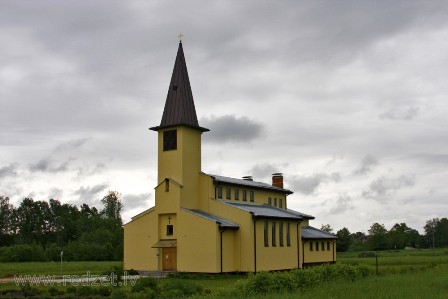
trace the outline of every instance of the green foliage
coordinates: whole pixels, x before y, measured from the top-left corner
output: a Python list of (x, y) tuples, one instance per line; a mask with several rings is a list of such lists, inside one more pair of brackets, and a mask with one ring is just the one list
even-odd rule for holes
[(76, 289), (75, 294), (79, 297), (86, 297), (95, 295), (95, 290), (93, 287), (87, 286), (77, 286)]
[(246, 280), (239, 281), (237, 285), (237, 289), (240, 295), (245, 296), (255, 296), (264, 295), (272, 293), (278, 293), (293, 292), (299, 289), (308, 289), (325, 282), (338, 281), (355, 281), (367, 277), (371, 273), (368, 266), (362, 265), (356, 266), (340, 264), (336, 264), (302, 269), (298, 269), (287, 272), (283, 272), (271, 273), (263, 272), (256, 274), (250, 274)]
[(153, 290), (157, 290), (158, 288), (158, 281), (156, 278), (152, 277), (144, 277), (146, 278), (142, 278), (138, 279), (134, 286), (132, 286), (132, 292), (138, 292), (143, 291), (149, 289)]
[(43, 249), (40, 245), (32, 244), (31, 245), (25, 244), (16, 245), (7, 247), (0, 247), (0, 262), (19, 262), (42, 261), (46, 261), (47, 259), (46, 255)]
[(350, 246), (353, 242), (353, 238), (348, 229), (344, 227), (340, 230), (337, 231), (336, 236), (338, 237), (337, 244), (337, 251), (347, 251)]
[(175, 279), (171, 279), (166, 281), (167, 282), (163, 285), (162, 292), (163, 298), (184, 298), (189, 297), (193, 295), (201, 294), (203, 291), (202, 287), (198, 284), (192, 281)]
[(123, 299), (128, 297), (128, 294), (124, 289), (120, 288), (115, 288), (111, 293), (109, 297), (109, 298), (118, 299)]

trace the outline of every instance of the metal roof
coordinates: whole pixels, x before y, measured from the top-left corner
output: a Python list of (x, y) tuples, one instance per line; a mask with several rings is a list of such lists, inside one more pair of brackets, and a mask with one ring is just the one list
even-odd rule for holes
[(266, 189), (279, 192), (290, 194), (294, 193), (290, 190), (277, 187), (261, 182), (232, 178), (223, 176), (215, 175), (210, 175), (214, 180), (215, 183), (221, 183), (235, 185), (249, 187), (253, 188)]
[(254, 217), (276, 218), (280, 218), (298, 220), (302, 220), (303, 218), (293, 213), (291, 213), (286, 210), (267, 205), (251, 204), (244, 204), (240, 203), (220, 201), (226, 204), (240, 209), (251, 213)]
[(157, 131), (161, 129), (181, 125), (190, 127), (201, 130), (203, 133), (210, 130), (199, 126), (191, 88), (184, 54), (182, 44), (180, 41), (171, 79), (161, 122), (159, 126), (149, 128), (152, 130)]
[(325, 232), (316, 228), (309, 226), (305, 227), (302, 227), (302, 238), (305, 239), (337, 239), (337, 236), (331, 233)]
[(161, 240), (157, 242), (157, 243), (152, 246), (152, 248), (162, 248), (177, 247), (177, 240), (175, 239), (172, 239), (168, 240)]
[(315, 219), (315, 217), (311, 215), (305, 214), (294, 210), (288, 209), (286, 210), (289, 212), (295, 214), (305, 219)]
[(218, 223), (220, 227), (225, 228), (234, 229), (238, 229), (239, 225), (237, 224), (220, 217), (195, 209), (187, 209), (183, 208), (183, 210), (184, 210), (198, 216), (214, 222)]

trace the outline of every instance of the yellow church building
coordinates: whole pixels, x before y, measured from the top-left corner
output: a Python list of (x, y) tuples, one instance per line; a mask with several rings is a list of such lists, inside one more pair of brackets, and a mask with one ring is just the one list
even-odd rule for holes
[(256, 272), (302, 268), (308, 265), (336, 262), (336, 236), (311, 227), (308, 222), (315, 217), (289, 209), (287, 197), (294, 192), (283, 187), (283, 176), (280, 172), (272, 175), (272, 184), (254, 181), (251, 176), (240, 179), (203, 173), (201, 169), (201, 135), (209, 130), (200, 126), (197, 117), (187, 70), (182, 43), (180, 41), (161, 122), (159, 126), (149, 128), (158, 133), (158, 184), (155, 188), (155, 206), (133, 217), (131, 221), (124, 226), (124, 268), (142, 271), (172, 271), (213, 273), (234, 272)]

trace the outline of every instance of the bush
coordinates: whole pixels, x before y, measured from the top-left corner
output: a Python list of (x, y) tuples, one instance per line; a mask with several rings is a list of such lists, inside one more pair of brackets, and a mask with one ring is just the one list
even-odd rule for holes
[(95, 295), (95, 291), (92, 287), (86, 286), (81, 286), (76, 288), (76, 295), (80, 297), (88, 297), (94, 295)]
[(201, 286), (191, 281), (183, 280), (177, 280), (173, 279), (171, 280), (167, 280), (163, 287), (163, 292), (162, 294), (164, 298), (184, 298), (192, 296), (192, 295), (201, 294), (203, 290)]
[(125, 290), (121, 288), (115, 288), (111, 293), (109, 297), (109, 298), (122, 299), (126, 298), (128, 297), (128, 293)]
[(47, 261), (46, 256), (42, 246), (34, 244), (30, 245), (26, 244), (17, 245), (6, 247), (1, 248), (0, 255), (0, 262), (20, 262), (41, 261)]
[(142, 278), (138, 279), (134, 286), (132, 286), (132, 292), (138, 292), (150, 289), (155, 291), (158, 290), (158, 281), (156, 278), (150, 277), (144, 277), (146, 278)]

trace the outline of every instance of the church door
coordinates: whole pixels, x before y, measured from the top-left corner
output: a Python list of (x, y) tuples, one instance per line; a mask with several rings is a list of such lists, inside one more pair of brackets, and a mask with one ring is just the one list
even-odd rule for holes
[(167, 247), (162, 249), (162, 270), (165, 271), (176, 271), (177, 269), (177, 247)]

